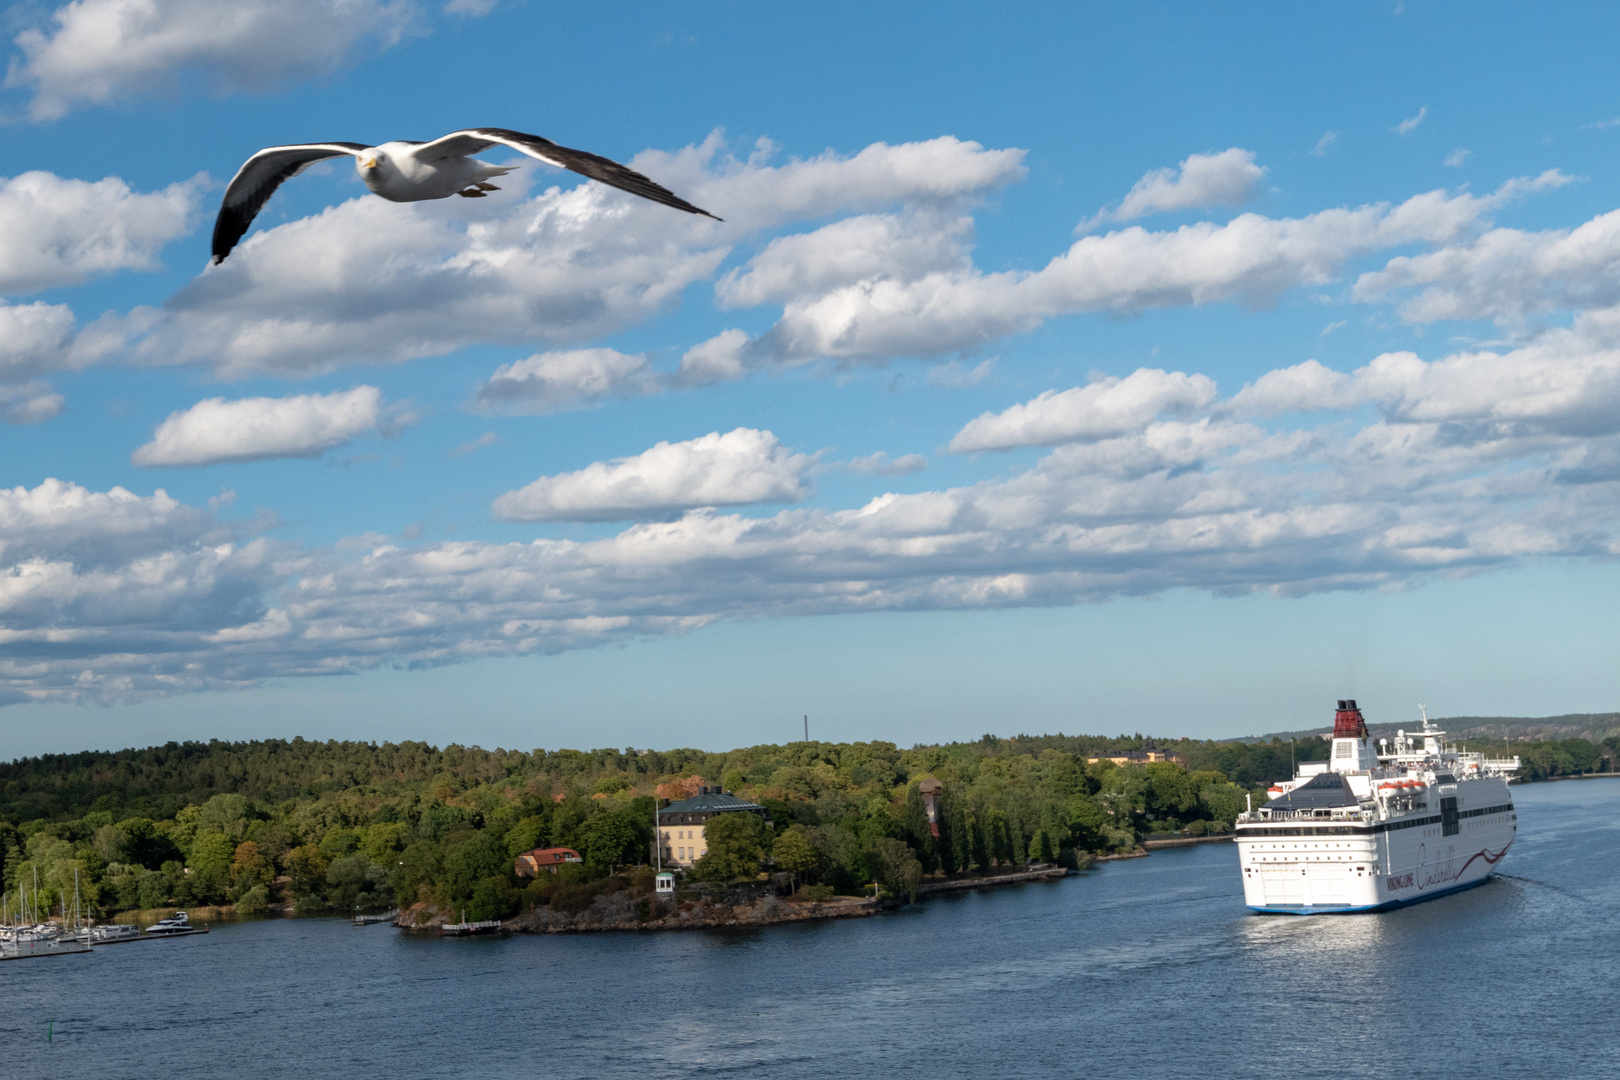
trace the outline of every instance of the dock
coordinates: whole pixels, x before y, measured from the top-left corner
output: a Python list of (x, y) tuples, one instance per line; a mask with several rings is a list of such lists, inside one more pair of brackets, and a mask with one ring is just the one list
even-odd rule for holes
[(353, 925), (358, 926), (370, 925), (388, 922), (392, 922), (399, 914), (399, 908), (393, 908), (380, 914), (358, 914), (353, 917)]
[(483, 921), (445, 924), (440, 927), (440, 934), (446, 936), (467, 936), (497, 934), (505, 932), (505, 927), (501, 920), (487, 920)]

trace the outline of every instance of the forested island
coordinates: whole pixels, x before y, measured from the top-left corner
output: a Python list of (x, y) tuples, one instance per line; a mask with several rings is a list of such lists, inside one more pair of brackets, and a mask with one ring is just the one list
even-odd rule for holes
[[(14, 908), (18, 886), (39, 882), (39, 906), (55, 909), (74, 890), (99, 918), (139, 909), (232, 904), (241, 915), (294, 904), (303, 913), (431, 904), (471, 919), (507, 918), (528, 910), (578, 911), (606, 893), (650, 893), (654, 801), (714, 784), (767, 808), (771, 820), (736, 821), (685, 876), (690, 882), (747, 882), (776, 871), (816, 898), (861, 893), (870, 881), (903, 898), (927, 880), (1001, 872), (1033, 862), (1073, 866), (1090, 857), (1131, 852), (1146, 838), (1226, 833), (1250, 796), (1260, 804), (1270, 783), (1291, 776), (1294, 763), (1326, 757), (1323, 740), (1214, 741), (1055, 736), (986, 737), (974, 742), (900, 748), (885, 742), (766, 745), (733, 750), (485, 750), (474, 747), (281, 740), (169, 744), (145, 749), (41, 756), (0, 765), (0, 883)], [(1529, 780), (1612, 769), (1616, 738), (1597, 743), (1582, 738), (1513, 744)], [(577, 850), (584, 861), (526, 881), (513, 875), (516, 854), (552, 844)], [(918, 785), (929, 777), (941, 783), (937, 838), (929, 827)]]

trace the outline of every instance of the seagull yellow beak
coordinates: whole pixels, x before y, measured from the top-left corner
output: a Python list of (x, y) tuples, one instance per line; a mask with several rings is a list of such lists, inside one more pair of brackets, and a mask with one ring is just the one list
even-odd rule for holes
[(360, 164), (364, 169), (375, 169), (379, 163), (377, 159), (373, 158), (374, 159), (363, 159)]

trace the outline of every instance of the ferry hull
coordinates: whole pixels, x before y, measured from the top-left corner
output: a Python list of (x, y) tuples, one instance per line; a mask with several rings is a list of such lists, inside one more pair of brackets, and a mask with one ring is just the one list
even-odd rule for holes
[(1262, 906), (1249, 905), (1250, 909), (1258, 914), (1277, 915), (1315, 915), (1376, 913), (1420, 903), (1477, 887), (1486, 883), (1495, 874), (1488, 874), (1475, 880), (1428, 892), (1405, 899), (1396, 899), (1365, 906), (1336, 906), (1328, 905), (1309, 907), (1289, 907), (1280, 905)]

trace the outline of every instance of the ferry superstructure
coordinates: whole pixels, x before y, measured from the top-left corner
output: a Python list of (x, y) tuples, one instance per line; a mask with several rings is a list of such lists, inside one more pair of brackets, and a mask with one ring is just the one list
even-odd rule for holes
[(1235, 828), (1247, 907), (1260, 913), (1313, 914), (1377, 911), (1422, 901), (1484, 883), (1505, 856), (1516, 834), (1516, 817), (1509, 785), (1520, 759), (1492, 759), (1445, 745), (1445, 735), (1422, 714), (1422, 729), (1410, 734), (1402, 730), (1375, 751), (1361, 710), (1353, 699), (1338, 701), (1329, 761), (1300, 765), (1294, 780), (1271, 787), (1269, 801), (1240, 815)]

